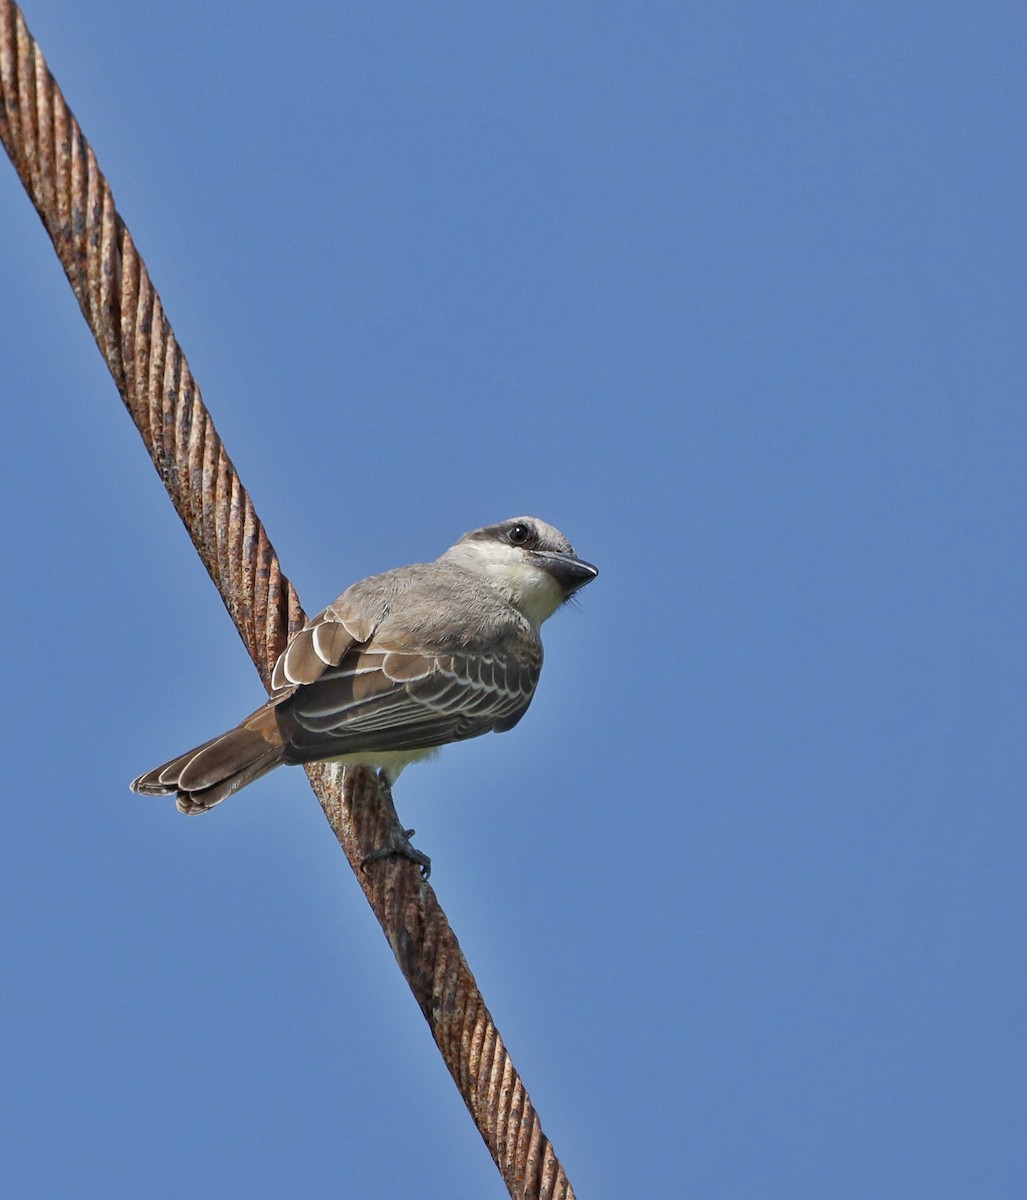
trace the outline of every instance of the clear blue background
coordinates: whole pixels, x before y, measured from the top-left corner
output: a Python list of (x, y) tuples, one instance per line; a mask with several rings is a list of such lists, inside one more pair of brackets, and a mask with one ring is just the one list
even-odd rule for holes
[[(400, 781), (397, 807), (435, 863), (433, 882), (580, 1197), (1021, 1197), (1027, 1172), (1027, 805), (1025, 799), (1027, 20), (1022, 3), (663, 4), (83, 5), (30, 0), (27, 17), (100, 159), (232, 455), (309, 612), (367, 573), (437, 554), (467, 528), (527, 511), (557, 524), (603, 575), (547, 628), (547, 665), (533, 709), (514, 733), (453, 748)], [(232, 723), (260, 701), (260, 684), (140, 445), (15, 174), (0, 162), (0, 385), (3, 395), (5, 721), (2, 757), (0, 1183), (16, 1197), (502, 1197), (503, 1188), (301, 773), (283, 770), (199, 821), (126, 790), (132, 776)]]

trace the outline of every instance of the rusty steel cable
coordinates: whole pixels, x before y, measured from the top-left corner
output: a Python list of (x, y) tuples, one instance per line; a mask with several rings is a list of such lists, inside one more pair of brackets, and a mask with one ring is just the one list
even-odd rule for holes
[[(118, 389), (163, 482), (265, 683), (289, 636), (304, 620), (303, 610), (218, 435), (152, 283), (90, 148), (14, 3), (0, 0), (0, 137), (43, 222)], [(361, 870), (361, 863), (397, 821), (391, 798), (372, 772), (313, 765), (307, 769), (313, 789), (380, 923), (454, 1079), (512, 1197), (573, 1200), (573, 1191), (490, 1015), (435, 894), (411, 861), (393, 856)]]

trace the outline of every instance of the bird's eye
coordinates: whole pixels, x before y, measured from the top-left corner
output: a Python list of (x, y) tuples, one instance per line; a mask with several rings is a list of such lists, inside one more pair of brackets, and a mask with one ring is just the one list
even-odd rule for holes
[(515, 545), (525, 545), (531, 539), (531, 531), (528, 526), (521, 524), (516, 524), (509, 529), (508, 538), (511, 543)]

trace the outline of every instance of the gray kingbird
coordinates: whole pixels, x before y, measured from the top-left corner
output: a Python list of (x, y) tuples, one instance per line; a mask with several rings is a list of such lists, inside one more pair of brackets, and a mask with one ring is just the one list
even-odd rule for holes
[(177, 795), (177, 808), (186, 815), (204, 812), (277, 766), (327, 760), (377, 767), (390, 787), (406, 764), (436, 753), (442, 745), (513, 728), (528, 709), (539, 678), (543, 655), (539, 631), (542, 622), (599, 572), (580, 558), (560, 531), (536, 518), (523, 516), (469, 532), (434, 562), (397, 568), (357, 582), (295, 634), (274, 666), (270, 699), (236, 727), (133, 780), (131, 789), (149, 795)]

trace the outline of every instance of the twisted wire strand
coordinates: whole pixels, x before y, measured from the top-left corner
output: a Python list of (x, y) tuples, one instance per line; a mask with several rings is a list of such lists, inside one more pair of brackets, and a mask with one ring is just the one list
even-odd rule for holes
[[(266, 685), (274, 663), (290, 636), (304, 621), (304, 612), (215, 428), (155, 290), (92, 151), (12, 0), (0, 0), (0, 137), (45, 226), (114, 381), (165, 486)], [(315, 764), (307, 769), (314, 791), (379, 921), (453, 1077), (512, 1197), (522, 1200), (573, 1200), (573, 1191), (482, 998), (444, 912), (412, 862), (394, 857), (360, 868), (368, 853), (382, 842), (397, 819), (390, 795), (371, 772)]]

